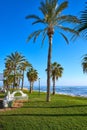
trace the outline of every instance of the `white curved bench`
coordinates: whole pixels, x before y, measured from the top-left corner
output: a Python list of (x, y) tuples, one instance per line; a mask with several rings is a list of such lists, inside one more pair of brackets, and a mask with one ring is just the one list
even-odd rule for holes
[[(10, 93), (11, 97), (12, 98), (15, 100), (20, 99), (28, 99), (28, 95), (24, 93), (20, 90), (18, 90), (14, 91), (11, 95)], [(16, 93), (20, 93), (22, 95), (20, 96), (15, 96)]]
[[(3, 105), (4, 107), (8, 107), (9, 102), (17, 100), (28, 100), (28, 95), (24, 93), (20, 90), (18, 90), (14, 91), (11, 95), (9, 90), (8, 93), (6, 97), (5, 97), (3, 101)], [(15, 96), (16, 93), (20, 93), (22, 95), (20, 96)]]

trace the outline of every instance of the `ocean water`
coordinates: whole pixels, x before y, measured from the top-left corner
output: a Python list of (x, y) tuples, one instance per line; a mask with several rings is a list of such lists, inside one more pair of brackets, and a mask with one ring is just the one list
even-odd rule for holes
[[(56, 93), (61, 94), (74, 96), (78, 96), (87, 97), (87, 86), (57, 86), (56, 89)], [(39, 90), (40, 89), (40, 91), (45, 92), (46, 92), (46, 86), (40, 86), (40, 88), (39, 87), (39, 86), (35, 87), (34, 86), (34, 90), (39, 91)], [(52, 93), (52, 86), (50, 90)], [(29, 88), (29, 87), (28, 86), (28, 88)]]

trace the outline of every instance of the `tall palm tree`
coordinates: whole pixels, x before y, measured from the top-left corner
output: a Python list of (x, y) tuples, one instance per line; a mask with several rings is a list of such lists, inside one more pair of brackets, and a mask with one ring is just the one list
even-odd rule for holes
[(86, 53), (82, 60), (83, 73), (87, 73), (87, 55)]
[(23, 55), (17, 52), (14, 53), (11, 53), (11, 55), (8, 55), (5, 60), (6, 60), (6, 63), (5, 64), (9, 63), (10, 65), (10, 70), (13, 71), (14, 77), (13, 89), (15, 86), (16, 74), (20, 64), (25, 61), (25, 57), (23, 56), (21, 56)]
[(55, 61), (52, 65), (51, 63), (51, 75), (53, 83), (53, 96), (55, 93), (55, 81), (59, 79), (60, 76), (61, 78), (63, 71), (63, 67), (61, 67), (61, 65), (56, 62)]
[(22, 84), (21, 89), (23, 89), (24, 79), (24, 72), (26, 69), (31, 67), (31, 64), (27, 61), (25, 61), (21, 63), (20, 68), (22, 71)]
[[(75, 23), (75, 24), (79, 22), (79, 21), (75, 16), (69, 15), (64, 15), (63, 16), (62, 11), (68, 7), (68, 2), (66, 1), (59, 5), (58, 2), (58, 0), (45, 0), (45, 2), (41, 2), (40, 4), (42, 5), (39, 7), (39, 9), (43, 15), (43, 18), (38, 17), (40, 16), (34, 15), (29, 15), (25, 18), (29, 19), (31, 18), (35, 20), (32, 24), (35, 25), (33, 24), (41, 23), (46, 26), (45, 27), (45, 28), (40, 29), (30, 34), (27, 40), (28, 42), (31, 38), (35, 38), (34, 39), (33, 41), (35, 42), (38, 36), (42, 33), (42, 44), (43, 44), (46, 37), (47, 35), (48, 37), (49, 42), (48, 53), (47, 70), (47, 96), (46, 100), (49, 101), (50, 101), (50, 84), (51, 68), (51, 61), (52, 45), (52, 40), (54, 32), (56, 29), (59, 30), (59, 32), (63, 37), (66, 41), (68, 44), (68, 40), (66, 36), (61, 32), (60, 33), (60, 30), (64, 30), (65, 32), (69, 32), (73, 33), (78, 34), (74, 29), (70, 28), (69, 28), (69, 23), (73, 23)], [(66, 25), (68, 26), (66, 28), (64, 25), (63, 27), (64, 23), (68, 23), (68, 24), (65, 24)], [(42, 27), (44, 27), (43, 25)]]
[(30, 68), (28, 72), (27, 71), (27, 76), (28, 80), (30, 83), (30, 93), (32, 93), (33, 87), (34, 82), (38, 79), (38, 74), (37, 70), (33, 69), (35, 68)]

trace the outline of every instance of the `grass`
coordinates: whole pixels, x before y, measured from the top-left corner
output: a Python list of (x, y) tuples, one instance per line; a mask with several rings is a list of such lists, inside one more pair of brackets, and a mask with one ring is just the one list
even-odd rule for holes
[[(55, 96), (51, 95), (51, 102), (46, 102), (46, 95), (45, 93), (41, 93), (39, 96), (38, 92), (33, 92), (35, 93), (29, 94), (29, 102), (24, 103), (23, 107), (2, 112), (0, 112), (0, 130), (86, 130), (87, 128), (87, 98), (79, 97), (73, 97), (69, 96), (61, 95), (56, 94)], [(2, 95), (1, 96), (2, 98)]]

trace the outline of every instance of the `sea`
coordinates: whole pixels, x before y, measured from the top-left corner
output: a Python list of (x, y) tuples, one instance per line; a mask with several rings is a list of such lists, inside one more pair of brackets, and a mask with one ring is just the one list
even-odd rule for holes
[[(61, 94), (65, 95), (76, 96), (87, 97), (87, 86), (56, 86), (56, 94)], [(40, 92), (38, 93), (42, 92), (46, 92), (47, 91), (47, 87), (45, 86), (35, 86), (34, 85), (33, 90)], [(24, 88), (29, 89), (29, 86), (24, 86)], [(52, 88), (51, 86), (50, 91), (52, 94), (53, 87)], [(1, 88), (1, 87), (0, 86), (0, 88)]]
[[(62, 94), (66, 95), (75, 96), (87, 97), (87, 86), (56, 86), (56, 94)], [(35, 86), (34, 89), (35, 91), (42, 92), (46, 92), (47, 89), (46, 86)], [(52, 93), (52, 86), (50, 90)], [(27, 87), (28, 89), (30, 88), (28, 87)]]

